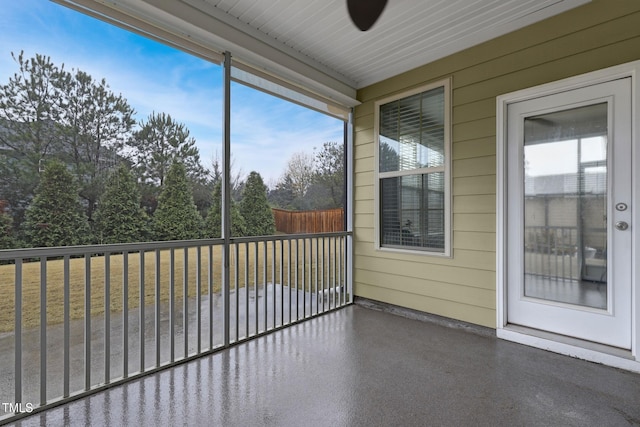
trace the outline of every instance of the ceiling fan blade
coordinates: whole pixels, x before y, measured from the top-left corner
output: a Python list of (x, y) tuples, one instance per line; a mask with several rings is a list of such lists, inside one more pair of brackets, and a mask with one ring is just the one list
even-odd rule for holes
[(372, 27), (382, 13), (387, 3), (387, 0), (347, 0), (347, 5), (350, 16), (355, 25), (362, 31), (366, 31)]

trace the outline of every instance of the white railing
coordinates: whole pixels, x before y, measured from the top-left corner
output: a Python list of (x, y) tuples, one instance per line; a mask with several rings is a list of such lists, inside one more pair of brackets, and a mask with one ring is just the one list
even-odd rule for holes
[(525, 231), (525, 273), (546, 278), (579, 280), (579, 257), (580, 237), (578, 228), (574, 226), (526, 226)]
[(95, 391), (232, 345), (352, 303), (348, 253), (350, 232), (329, 233), (230, 239), (228, 248), (222, 239), (9, 250), (0, 251), (0, 400), (0, 424)]

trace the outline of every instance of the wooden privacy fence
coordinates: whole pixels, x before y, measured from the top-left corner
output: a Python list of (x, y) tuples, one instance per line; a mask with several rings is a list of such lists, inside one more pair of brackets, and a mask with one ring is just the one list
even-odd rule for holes
[(277, 231), (283, 232), (288, 234), (307, 233), (318, 233), (344, 231), (344, 210), (341, 208), (322, 210), (306, 211), (291, 211), (272, 208), (273, 212)]

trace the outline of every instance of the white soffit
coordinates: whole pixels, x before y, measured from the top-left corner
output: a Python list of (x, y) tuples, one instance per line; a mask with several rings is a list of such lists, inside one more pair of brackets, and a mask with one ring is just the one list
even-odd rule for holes
[[(201, 48), (212, 59), (217, 59), (215, 52), (230, 51), (235, 60), (284, 79), (347, 106), (356, 105), (355, 90), (375, 83), (584, 4), (591, 0), (390, 0), (378, 21), (368, 32), (361, 32), (350, 21), (344, 0), (65, 0), (55, 0), (64, 3), (75, 3), (132, 27), (143, 23)], [(130, 16), (129, 22), (121, 16)], [(146, 27), (143, 32), (152, 33)]]
[(208, 11), (231, 25), (286, 51), (296, 58), (312, 64), (321, 64), (320, 70), (329, 70), (344, 82), (356, 88), (361, 88), (433, 61), (589, 2), (589, 0), (390, 0), (377, 23), (367, 32), (360, 32), (349, 19), (345, 0), (274, 0), (268, 1), (246, 0), (182, 0), (194, 5), (206, 3)]

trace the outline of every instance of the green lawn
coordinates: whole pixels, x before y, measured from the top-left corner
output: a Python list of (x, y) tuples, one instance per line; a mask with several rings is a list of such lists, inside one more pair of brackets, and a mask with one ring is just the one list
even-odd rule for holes
[[(40, 262), (23, 263), (22, 310), (22, 324), (24, 329), (40, 326)], [(47, 298), (47, 324), (55, 324), (63, 322), (63, 289), (64, 283), (63, 260), (52, 260), (47, 262), (46, 294)], [(3, 297), (0, 301), (0, 332), (10, 332), (14, 330), (15, 310), (15, 265), (1, 265), (0, 270), (0, 292)], [(85, 259), (70, 259), (70, 319), (80, 319), (84, 317), (85, 281)], [(91, 315), (98, 315), (104, 312), (105, 256), (91, 257)], [(110, 312), (121, 312), (123, 305), (123, 255), (110, 255)], [(130, 309), (138, 307), (140, 299), (139, 287), (140, 265), (140, 254), (130, 254), (128, 258), (128, 305)], [(145, 304), (151, 304), (155, 299), (155, 281), (156, 259), (155, 252), (147, 252), (144, 258), (144, 285)], [(253, 286), (256, 261), (253, 251), (254, 244), (249, 245), (248, 267), (249, 277), (245, 281), (245, 245), (241, 244), (238, 249), (238, 287)], [(160, 258), (160, 301), (168, 301), (170, 288), (170, 251), (162, 250)], [(175, 262), (174, 275), (176, 300), (182, 300), (183, 292), (184, 250), (175, 250)], [(189, 248), (188, 253), (188, 297), (196, 296), (196, 248)], [(213, 292), (221, 289), (222, 247), (213, 247)], [(203, 294), (208, 294), (209, 247), (201, 247), (201, 285)], [(267, 282), (272, 281), (272, 242), (267, 242)], [(258, 245), (258, 283), (263, 283), (263, 243)], [(284, 240), (284, 284), (288, 283), (288, 242)], [(231, 247), (231, 288), (235, 288), (235, 248)], [(276, 244), (276, 282), (280, 281), (280, 244)], [(308, 285), (309, 266), (307, 265), (306, 280), (302, 280), (302, 266), (298, 266), (299, 278), (299, 287)], [(311, 263), (311, 275), (315, 278), (315, 258)], [(302, 261), (302, 247), (299, 247), (299, 260)], [(325, 275), (331, 274), (325, 264)], [(291, 261), (295, 264), (295, 252)]]

